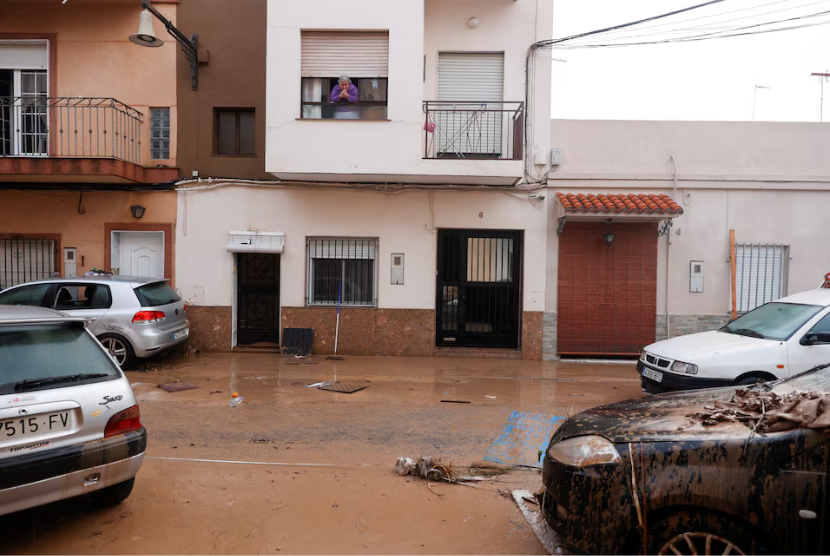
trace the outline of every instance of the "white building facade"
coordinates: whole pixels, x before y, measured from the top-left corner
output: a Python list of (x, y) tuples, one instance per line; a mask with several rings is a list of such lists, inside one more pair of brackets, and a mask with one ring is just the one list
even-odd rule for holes
[[(548, 202), (542, 181), (550, 167), (550, 54), (529, 51), (535, 41), (551, 38), (552, 0), (423, 0), (419, 1), (357, 0), (347, 3), (325, 0), (272, 0), (268, 2), (266, 170), (275, 177), (271, 182), (246, 182), (218, 179), (191, 181), (179, 187), (176, 263), (178, 289), (189, 304), (188, 315), (201, 333), (192, 338), (204, 348), (219, 349), (280, 344), (284, 328), (313, 328), (315, 353), (333, 353), (336, 334), (339, 354), (431, 356), (487, 348), (505, 357), (542, 359), (542, 319), (546, 307)], [(339, 334), (335, 329), (338, 304), (341, 308)]]
[[(549, 177), (544, 359), (572, 356), (613, 357), (634, 355), (652, 340), (718, 328), (731, 318), (732, 296), (730, 229), (735, 234), (736, 308), (738, 314), (780, 297), (820, 286), (830, 267), (830, 249), (824, 228), (830, 201), (830, 159), (825, 155), (830, 139), (830, 125), (815, 123), (584, 121), (555, 120), (552, 124), (553, 147), (562, 151), (562, 162)], [(641, 202), (654, 198), (665, 201), (666, 209)], [(636, 204), (616, 206), (634, 196), (642, 201)], [(614, 243), (606, 244), (607, 234), (614, 234)]]

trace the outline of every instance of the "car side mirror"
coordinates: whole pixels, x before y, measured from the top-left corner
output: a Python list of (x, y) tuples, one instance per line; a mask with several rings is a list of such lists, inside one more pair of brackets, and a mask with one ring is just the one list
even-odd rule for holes
[(803, 345), (830, 344), (830, 333), (826, 332), (822, 332), (818, 333), (809, 333), (804, 336), (800, 342)]

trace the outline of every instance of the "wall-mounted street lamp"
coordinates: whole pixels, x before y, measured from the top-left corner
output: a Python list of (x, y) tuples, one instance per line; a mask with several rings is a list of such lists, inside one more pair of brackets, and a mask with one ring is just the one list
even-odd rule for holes
[(606, 246), (610, 247), (613, 243), (614, 243), (616, 234), (610, 232), (606, 232), (603, 236)]
[(164, 41), (155, 35), (152, 18), (154, 16), (164, 24), (168, 32), (181, 46), (190, 64), (192, 72), (192, 90), (198, 90), (198, 34), (193, 34), (190, 40), (158, 11), (152, 7), (150, 0), (142, 0), (142, 5), (144, 9), (140, 15), (140, 23), (138, 32), (130, 35), (129, 39), (137, 45), (149, 47), (158, 47), (164, 44)]
[(139, 205), (134, 205), (130, 207), (132, 216), (135, 218), (140, 219), (143, 217), (146, 209), (143, 206)]

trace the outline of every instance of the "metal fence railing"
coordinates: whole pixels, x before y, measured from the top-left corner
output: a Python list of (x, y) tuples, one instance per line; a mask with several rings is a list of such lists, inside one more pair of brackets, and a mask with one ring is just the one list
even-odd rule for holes
[(0, 291), (15, 285), (36, 280), (51, 278), (57, 270), (58, 260), (57, 246), (55, 240), (42, 238), (31, 238), (14, 235), (0, 235)]
[(30, 95), (17, 97), (0, 97), (0, 157), (16, 156), (25, 157), (108, 158), (139, 164), (141, 159), (141, 112), (112, 98), (52, 97)]
[(523, 155), (524, 102), (488, 102), (466, 101), (461, 102), (441, 101), (425, 101), (423, 106), (424, 116), (424, 159), (474, 159), (521, 160)]

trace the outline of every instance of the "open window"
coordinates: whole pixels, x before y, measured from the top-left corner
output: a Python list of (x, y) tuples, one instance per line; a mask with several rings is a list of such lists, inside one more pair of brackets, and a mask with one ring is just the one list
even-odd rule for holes
[[(308, 32), (302, 32), (302, 82), (301, 87), (302, 119), (362, 119), (387, 120), (387, 107), (389, 40), (388, 32)], [(347, 76), (348, 81), (340, 79)]]
[(49, 139), (48, 112), (48, 40), (20, 40), (8, 41), (0, 40), (0, 156), (47, 156)]

